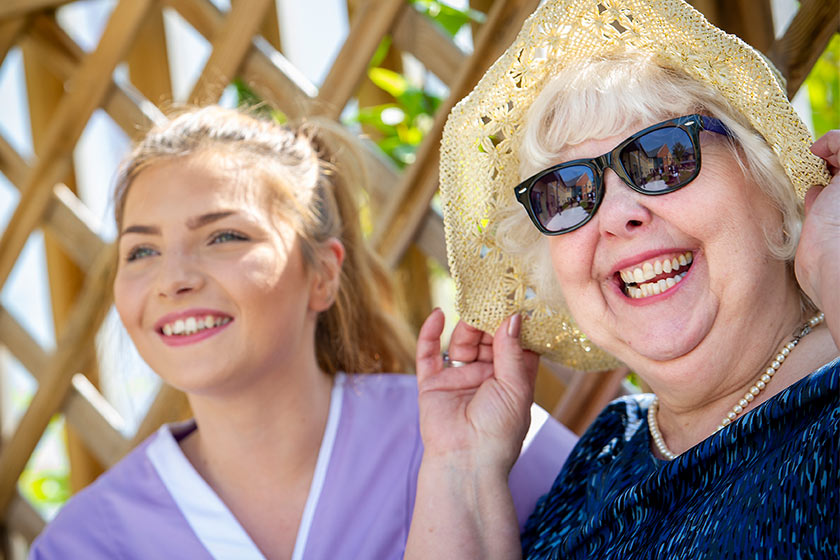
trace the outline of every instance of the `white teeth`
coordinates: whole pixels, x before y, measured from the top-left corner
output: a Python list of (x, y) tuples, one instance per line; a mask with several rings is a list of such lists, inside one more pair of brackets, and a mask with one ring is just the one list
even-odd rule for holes
[(636, 268), (633, 273), (634, 279), (634, 281), (638, 284), (642, 283), (645, 279), (644, 274), (640, 268)]
[(655, 275), (653, 266), (649, 263), (644, 263), (642, 267), (642, 272), (643, 270), (645, 280), (653, 278)]
[(634, 299), (638, 299), (662, 293), (673, 287), (682, 280), (686, 273), (682, 273), (659, 281), (654, 283), (644, 283), (637, 286), (627, 286), (627, 294)]
[(678, 259), (679, 259), (679, 264), (682, 266), (684, 266), (688, 264), (688, 262), (684, 255), (680, 255)]
[(670, 260), (665, 260), (662, 266), (662, 271), (665, 273), (669, 273), (672, 271), (672, 267), (671, 262)]
[(211, 315), (207, 315), (203, 317), (188, 317), (184, 319), (179, 319), (171, 323), (164, 324), (161, 329), (165, 336), (182, 335), (189, 335), (194, 334), (203, 330), (227, 324), (231, 319), (227, 317), (215, 317)]
[(654, 271), (655, 275), (657, 275), (662, 274), (663, 270), (663, 266), (661, 262), (657, 260), (654, 264)]

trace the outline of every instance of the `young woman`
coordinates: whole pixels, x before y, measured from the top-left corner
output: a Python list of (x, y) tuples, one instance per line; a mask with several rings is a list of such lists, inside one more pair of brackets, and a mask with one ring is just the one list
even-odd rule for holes
[[(377, 374), (408, 369), (413, 356), (402, 327), (386, 311), (390, 295), (384, 273), (368, 251), (359, 230), (352, 190), (311, 130), (289, 128), (217, 107), (189, 111), (149, 134), (126, 160), (117, 184), (115, 204), (120, 259), (114, 284), (114, 300), (124, 325), (143, 358), (165, 381), (187, 393), (195, 419), (182, 425), (166, 425), (100, 479), (69, 502), (32, 547), (32, 558), (402, 558), (411, 517), (422, 446), (418, 428), (417, 391), (414, 376)], [(573, 435), (543, 415), (532, 431), (538, 432), (510, 478), (522, 521), (549, 484), (574, 442)]]

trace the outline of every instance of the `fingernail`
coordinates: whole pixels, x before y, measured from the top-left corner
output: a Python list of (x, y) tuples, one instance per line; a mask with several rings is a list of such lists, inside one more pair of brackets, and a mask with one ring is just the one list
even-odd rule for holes
[(522, 317), (519, 313), (515, 313), (510, 319), (508, 327), (508, 335), (512, 338), (517, 338), (518, 340), (520, 334)]

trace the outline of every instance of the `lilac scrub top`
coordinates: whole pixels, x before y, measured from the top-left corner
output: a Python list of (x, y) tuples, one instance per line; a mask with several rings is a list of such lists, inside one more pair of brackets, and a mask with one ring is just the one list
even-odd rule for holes
[[(402, 559), (413, 510), (422, 445), (419, 433), (416, 377), (392, 374), (338, 375), (333, 387), (328, 418), (313, 478), (297, 535), (292, 559)], [(195, 559), (261, 559), (265, 558), (235, 517), (182, 453), (178, 441), (197, 428), (192, 421), (178, 425), (165, 425), (101, 477), (71, 499), (35, 541), (30, 552), (30, 560), (61, 558), (110, 559), (186, 558)], [(520, 456), (511, 473), (509, 481), (521, 529), (540, 496), (547, 492), (578, 438), (534, 404), (531, 425)]]

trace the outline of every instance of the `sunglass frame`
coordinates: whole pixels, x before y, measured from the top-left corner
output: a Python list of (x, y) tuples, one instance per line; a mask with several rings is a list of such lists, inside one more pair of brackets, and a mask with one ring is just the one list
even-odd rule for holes
[[(603, 180), (604, 173), (607, 168), (612, 169), (630, 189), (645, 195), (656, 196), (670, 193), (680, 189), (692, 182), (700, 172), (701, 166), (700, 132), (704, 130), (732, 137), (731, 133), (719, 119), (697, 114), (693, 114), (674, 118), (655, 124), (635, 133), (623, 141), (610, 151), (594, 158), (585, 158), (564, 162), (547, 168), (528, 178), (514, 188), (517, 201), (524, 206), (532, 222), (542, 234), (551, 236), (560, 235), (574, 231), (588, 223), (597, 212), (604, 195)], [(657, 191), (648, 191), (635, 184), (625, 169), (619, 155), (623, 149), (633, 142), (647, 134), (664, 128), (674, 128), (684, 130), (690, 138), (696, 164), (695, 170), (689, 178), (676, 185)], [(574, 166), (585, 166), (592, 170), (595, 182), (596, 195), (592, 210), (584, 220), (574, 226), (557, 231), (551, 231), (541, 224), (531, 204), (531, 190), (542, 178), (559, 170)]]

